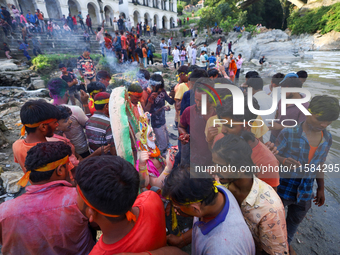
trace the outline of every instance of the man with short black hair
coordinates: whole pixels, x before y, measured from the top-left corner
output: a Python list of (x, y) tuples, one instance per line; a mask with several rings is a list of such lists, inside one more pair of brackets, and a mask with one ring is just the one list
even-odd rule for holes
[[(246, 84), (248, 85), (248, 92), (250, 87), (251, 89), (252, 87), (252, 94), (254, 98), (256, 98), (260, 108), (259, 110), (267, 110), (271, 109), (273, 104), (272, 102), (272, 98), (263, 91), (263, 81), (261, 77), (259, 76), (255, 76), (247, 80)], [(271, 120), (275, 119), (275, 115), (276, 113), (277, 112), (273, 111), (274, 112), (268, 115), (261, 115), (261, 117), (264, 122), (267, 126), (270, 126)], [(269, 120), (267, 122), (266, 118), (267, 119)]]
[(27, 152), (25, 166), (28, 172), (20, 182), (31, 181), (32, 185), (26, 187), (26, 193), (14, 199), (1, 204), (0, 207), (0, 227), (1, 231), (0, 240), (2, 254), (75, 254), (89, 254), (95, 244), (88, 226), (88, 218), (84, 217), (77, 206), (77, 190), (66, 180), (70, 178), (70, 170), (74, 167), (68, 158), (72, 153), (70, 147), (63, 142), (43, 142), (36, 145)]
[(87, 101), (88, 99), (87, 94), (83, 91), (81, 91), (81, 98), (85, 112), (79, 107), (75, 105), (68, 105), (69, 97), (68, 88), (68, 84), (63, 80), (59, 78), (54, 78), (49, 81), (47, 85), (48, 89), (49, 89), (51, 98), (53, 98), (53, 104), (57, 106), (59, 105), (66, 106), (71, 109), (72, 113), (70, 119), (72, 122), (72, 127), (69, 131), (65, 132), (66, 137), (68, 138), (75, 147), (75, 151), (83, 158), (85, 158), (90, 155), (87, 141), (86, 136), (84, 131), (86, 120), (87, 122), (88, 118), (85, 113), (89, 114), (90, 112)]
[[(114, 254), (126, 252), (130, 253), (145, 253), (145, 251), (151, 251), (166, 246), (166, 234), (164, 206), (159, 196), (154, 191), (146, 191), (138, 195), (140, 182), (138, 173), (132, 164), (120, 157), (108, 155), (86, 159), (79, 164), (75, 178), (77, 182), (78, 198), (78, 206), (81, 212), (88, 218), (90, 222), (94, 222), (99, 225), (103, 233), (91, 253), (96, 254)], [(165, 249), (173, 250), (173, 247)], [(172, 252), (163, 254), (174, 254)]]
[(214, 184), (213, 180), (207, 172), (198, 174), (199, 178), (193, 178), (192, 173), (189, 168), (185, 167), (181, 167), (173, 170), (165, 180), (162, 195), (165, 197), (169, 197), (176, 210), (187, 216), (194, 216), (194, 224), (192, 230), (192, 235), (191, 254), (222, 254), (224, 250), (228, 254), (255, 255), (255, 247), (253, 238), (246, 223), (245, 222), (238, 204), (235, 198), (229, 190), (222, 186)]
[(78, 81), (74, 74), (68, 71), (65, 65), (61, 63), (60, 65), (59, 63), (59, 69), (62, 73), (60, 77), (62, 79), (66, 82), (67, 82), (69, 88), (68, 89), (69, 94), (72, 105), (76, 105), (75, 97), (82, 105), (82, 102), (79, 94), (77, 91), (77, 87)]
[(304, 83), (307, 79), (308, 77), (308, 73), (306, 71), (302, 70), (299, 71), (295, 74), (297, 74), (299, 78), (302, 83), (303, 85)]
[(106, 71), (104, 70), (99, 71), (96, 75), (96, 80), (104, 85), (106, 86), (104, 87), (108, 87), (110, 83), (111, 78), (110, 74)]
[(21, 130), (21, 134), (22, 138), (25, 134), (25, 131), (27, 131), (27, 135), (25, 139), (20, 139), (13, 143), (12, 148), (13, 150), (14, 162), (19, 163), (23, 171), (26, 172), (25, 163), (26, 156), (29, 149), (33, 147), (37, 144), (43, 142), (47, 142), (46, 137), (52, 137), (56, 128), (58, 125), (58, 120), (60, 119), (60, 115), (59, 111), (56, 106), (49, 103), (42, 99), (38, 100), (32, 100), (25, 103), (22, 107), (20, 111), (20, 116), (21, 122), (23, 126)]

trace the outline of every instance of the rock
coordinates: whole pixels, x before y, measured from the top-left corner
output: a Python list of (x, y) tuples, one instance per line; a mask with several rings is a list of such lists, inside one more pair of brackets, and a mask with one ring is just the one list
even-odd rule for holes
[(18, 66), (13, 62), (15, 61), (11, 59), (9, 60), (4, 60), (0, 61), (0, 71), (13, 71), (18, 70)]
[(45, 88), (45, 82), (42, 80), (34, 80), (32, 83), (32, 84), (36, 90), (37, 89)]
[(14, 194), (19, 192), (21, 187), (20, 185), (17, 185), (17, 182), (21, 179), (24, 174), (22, 171), (5, 171), (7, 172), (3, 172), (0, 177), (3, 181), (3, 186), (6, 191), (6, 193)]

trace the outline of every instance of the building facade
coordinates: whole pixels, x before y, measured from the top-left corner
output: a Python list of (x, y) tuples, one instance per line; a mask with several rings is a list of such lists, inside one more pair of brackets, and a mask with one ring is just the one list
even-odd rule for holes
[(67, 17), (69, 13), (76, 16), (80, 10), (84, 18), (89, 13), (95, 26), (101, 23), (104, 19), (107, 27), (113, 26), (114, 19), (118, 20), (119, 16), (131, 21), (132, 26), (136, 26), (137, 22), (142, 22), (150, 25), (151, 28), (155, 23), (158, 29), (166, 28), (167, 29), (177, 25), (177, 0), (0, 0), (0, 4), (9, 6), (9, 5), (13, 4), (26, 15), (29, 9), (32, 13), (37, 9), (44, 13), (45, 19), (60, 19), (64, 15)]

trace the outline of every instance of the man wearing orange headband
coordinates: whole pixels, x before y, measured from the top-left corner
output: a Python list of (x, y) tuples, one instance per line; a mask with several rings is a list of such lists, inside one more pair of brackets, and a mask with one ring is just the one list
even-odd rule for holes
[(77, 182), (78, 200), (78, 206), (81, 212), (88, 218), (90, 222), (94, 222), (99, 225), (103, 233), (98, 242), (93, 249), (91, 254), (115, 254), (125, 252), (144, 252), (158, 249), (166, 245), (166, 231), (164, 206), (159, 196), (154, 191), (146, 191), (138, 196), (139, 186), (139, 177), (138, 173), (132, 164), (120, 157), (109, 155), (102, 155), (104, 156), (86, 159), (79, 164), (75, 178)]
[(56, 106), (46, 102), (45, 100), (33, 100), (25, 103), (22, 107), (20, 113), (21, 122), (22, 122), (21, 136), (25, 135), (26, 130), (27, 134), (26, 138), (17, 140), (12, 146), (14, 158), (15, 162), (20, 164), (23, 171), (26, 172), (25, 165), (25, 161), (28, 150), (37, 144), (43, 142), (47, 142), (46, 137), (52, 137), (57, 126), (60, 115), (59, 111)]
[(14, 199), (1, 204), (0, 207), (0, 243), (2, 246), (2, 254), (52, 254), (56, 255), (73, 254), (89, 254), (94, 245), (94, 242), (88, 224), (88, 220), (80, 211), (77, 206), (77, 193), (76, 188), (72, 187), (70, 183), (66, 181), (70, 176), (70, 169), (74, 166), (68, 161), (71, 154), (71, 148), (63, 142), (44, 142), (36, 145), (28, 151), (25, 164), (27, 173), (20, 182), (26, 182), (28, 177), (32, 184), (26, 188), (26, 193)]
[(94, 98), (94, 103), (96, 111), (89, 119), (86, 123), (86, 133), (90, 149), (94, 151), (103, 146), (111, 145), (111, 149), (110, 151), (112, 155), (116, 155), (115, 145), (110, 122), (109, 113), (109, 106), (110, 94), (106, 92), (99, 92)]

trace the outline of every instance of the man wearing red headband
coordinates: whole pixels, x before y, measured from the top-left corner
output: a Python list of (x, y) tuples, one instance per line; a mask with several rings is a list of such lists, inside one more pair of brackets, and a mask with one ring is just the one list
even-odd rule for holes
[(94, 103), (96, 111), (89, 119), (86, 123), (86, 133), (89, 144), (90, 149), (92, 152), (103, 146), (111, 145), (111, 151), (110, 149), (112, 155), (116, 155), (115, 145), (110, 122), (109, 113), (109, 106), (110, 94), (106, 92), (99, 92), (94, 98)]
[(14, 199), (1, 204), (0, 207), (0, 243), (2, 246), (1, 254), (51, 254), (55, 255), (72, 254), (89, 254), (94, 245), (94, 241), (88, 226), (88, 219), (82, 215), (77, 206), (77, 194), (76, 190), (70, 183), (65, 180), (70, 178), (70, 171), (73, 167), (69, 160), (71, 153), (71, 148), (63, 142), (44, 142), (36, 145), (28, 151), (25, 165), (27, 172), (20, 182), (26, 182), (30, 180), (33, 185), (26, 187), (26, 193)]
[(22, 124), (21, 134), (22, 138), (27, 130), (27, 134), (26, 138), (17, 140), (12, 146), (14, 158), (15, 162), (20, 164), (23, 171), (26, 172), (25, 165), (25, 161), (28, 150), (37, 144), (43, 142), (47, 142), (46, 137), (52, 137), (56, 128), (58, 125), (58, 120), (60, 119), (60, 115), (59, 111), (57, 107), (41, 99), (42, 100), (34, 100), (26, 102), (22, 107), (20, 111), (20, 116)]

